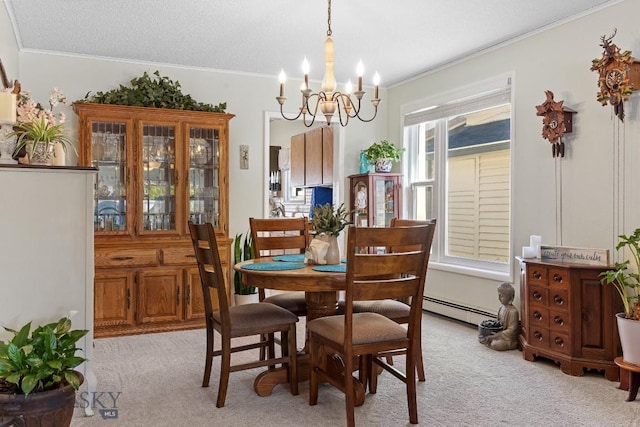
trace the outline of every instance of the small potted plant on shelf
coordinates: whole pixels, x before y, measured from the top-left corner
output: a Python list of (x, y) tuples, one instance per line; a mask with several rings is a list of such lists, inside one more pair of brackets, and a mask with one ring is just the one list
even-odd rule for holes
[[(320, 240), (326, 243), (323, 246), (329, 245), (325, 249), (326, 252), (318, 250), (318, 254), (312, 254), (316, 263), (336, 264), (340, 264), (340, 256), (337, 238), (342, 230), (351, 223), (349, 219), (350, 212), (345, 209), (344, 204), (340, 204), (336, 209), (329, 203), (322, 205), (318, 205), (313, 208), (313, 215), (310, 221), (312, 233)], [(314, 246), (313, 241), (310, 248), (313, 252)], [(322, 252), (324, 253), (324, 258), (318, 255)]]
[[(253, 259), (254, 255), (251, 232), (247, 232), (243, 239), (243, 234), (236, 234), (234, 241), (234, 263), (240, 263), (241, 261)], [(249, 302), (257, 302), (256, 296), (257, 292), (256, 287), (243, 283), (240, 271), (239, 273), (237, 270), (234, 274), (234, 290), (236, 305), (245, 304)]]
[(385, 139), (378, 142), (373, 144), (364, 151), (366, 157), (369, 162), (375, 164), (375, 168), (376, 172), (390, 172), (394, 162), (400, 161), (401, 157), (405, 150), (404, 148), (399, 148)]
[(630, 252), (631, 258), (614, 264), (613, 269), (605, 271), (600, 274), (602, 284), (609, 284), (614, 286), (622, 301), (624, 312), (616, 314), (618, 329), (622, 346), (624, 361), (640, 365), (640, 237), (640, 228), (637, 228), (631, 235), (620, 235), (616, 250), (625, 249)]
[[(65, 129), (65, 113), (53, 113), (54, 108), (60, 104), (67, 105), (67, 97), (55, 87), (51, 92), (49, 100), (49, 109), (45, 109), (42, 105), (33, 101), (29, 91), (21, 91), (18, 97), (17, 106), (17, 122), (11, 135), (16, 135), (17, 139), (14, 156), (25, 150), (29, 157), (29, 163), (51, 165), (56, 147), (62, 148), (55, 155), (63, 158), (69, 148), (74, 149), (72, 142)], [(63, 159), (57, 159), (59, 164), (64, 164)]]
[(0, 340), (0, 418), (20, 420), (24, 426), (46, 425), (69, 426), (72, 419), (75, 401), (75, 392), (84, 380), (82, 374), (73, 369), (85, 361), (84, 357), (76, 356), (77, 342), (89, 332), (85, 330), (71, 330), (71, 317), (76, 313), (72, 310), (69, 315), (53, 323), (38, 327), (31, 333), (31, 321), (17, 331), (4, 327), (14, 336), (6, 342)]

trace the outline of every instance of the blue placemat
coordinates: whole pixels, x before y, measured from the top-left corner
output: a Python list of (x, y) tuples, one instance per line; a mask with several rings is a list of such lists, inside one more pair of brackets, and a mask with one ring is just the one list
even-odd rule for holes
[(248, 264), (243, 266), (242, 269), (253, 270), (271, 271), (286, 270), (292, 270), (305, 268), (307, 266), (303, 263), (283, 262), (263, 262), (261, 263), (254, 263)]
[(304, 260), (304, 254), (287, 254), (283, 255), (278, 255), (271, 258), (275, 261), (296, 262), (303, 262)]
[(336, 265), (318, 265), (313, 267), (312, 269), (316, 271), (325, 272), (333, 272), (342, 273), (346, 272), (346, 265), (344, 264), (338, 264)]

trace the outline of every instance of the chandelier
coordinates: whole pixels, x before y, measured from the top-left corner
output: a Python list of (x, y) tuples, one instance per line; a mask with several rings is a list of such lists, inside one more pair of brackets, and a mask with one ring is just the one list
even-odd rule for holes
[(320, 113), (325, 116), (327, 124), (331, 124), (333, 115), (337, 112), (340, 125), (346, 126), (350, 118), (357, 118), (364, 122), (370, 122), (376, 117), (378, 105), (381, 101), (378, 97), (379, 82), (380, 78), (377, 72), (373, 79), (374, 87), (374, 96), (371, 102), (374, 108), (373, 116), (367, 120), (360, 116), (361, 106), (361, 101), (365, 93), (362, 89), (362, 78), (364, 70), (361, 60), (357, 66), (358, 84), (357, 91), (353, 92), (353, 87), (350, 80), (346, 83), (344, 92), (336, 91), (337, 86), (333, 70), (333, 54), (334, 50), (331, 26), (331, 0), (328, 0), (328, 22), (327, 37), (324, 44), (325, 58), (325, 72), (320, 92), (312, 93), (308, 83), (309, 63), (305, 57), (302, 67), (304, 75), (304, 82), (301, 88), (302, 102), (299, 113), (294, 117), (287, 117), (282, 109), (287, 98), (284, 95), (284, 85), (287, 79), (283, 69), (279, 74), (280, 92), (276, 98), (279, 104), (282, 117), (287, 120), (298, 120), (301, 116), (306, 127), (311, 127), (316, 119), (316, 115)]

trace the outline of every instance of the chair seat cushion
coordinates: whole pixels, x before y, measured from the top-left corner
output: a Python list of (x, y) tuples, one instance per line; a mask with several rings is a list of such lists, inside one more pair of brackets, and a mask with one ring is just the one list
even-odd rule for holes
[(261, 302), (273, 304), (288, 310), (293, 313), (299, 316), (303, 316), (306, 315), (307, 311), (305, 296), (304, 292), (286, 292), (284, 293), (276, 294), (266, 298)]
[[(381, 314), (395, 321), (402, 319), (406, 324), (410, 313), (410, 306), (400, 301), (389, 299), (384, 300), (366, 301), (353, 301), (353, 313), (361, 313), (368, 312)], [(340, 312), (344, 312), (344, 301), (340, 301), (339, 306)]]
[[(298, 317), (294, 314), (287, 310), (272, 304), (262, 303), (253, 303), (229, 307), (231, 331), (231, 337), (237, 337), (251, 335), (255, 335), (257, 330), (274, 331), (282, 330), (282, 325), (298, 322)], [(216, 322), (220, 324), (220, 311), (213, 311), (213, 317)]]
[[(407, 338), (407, 329), (394, 321), (378, 313), (354, 313), (352, 318), (353, 320), (353, 344), (358, 345), (389, 341), (399, 340)], [(329, 340), (340, 344), (344, 344), (344, 324), (345, 320), (344, 315), (336, 315), (315, 319), (307, 323), (307, 329), (311, 332), (320, 335)]]

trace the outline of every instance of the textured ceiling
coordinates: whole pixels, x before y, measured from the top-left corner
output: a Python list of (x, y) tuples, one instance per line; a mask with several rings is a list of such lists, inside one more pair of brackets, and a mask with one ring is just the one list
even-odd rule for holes
[[(4, 0), (12, 20), (20, 47), (27, 50), (48, 51), (85, 56), (109, 58), (249, 73), (275, 77), (282, 67), (290, 77), (301, 77), (301, 60), (306, 56), (310, 62), (312, 79), (321, 80), (324, 70), (323, 45), (327, 29), (327, 1), (320, 0)], [(335, 46), (335, 74), (339, 83), (355, 77), (355, 67), (360, 58), (365, 65), (365, 81), (370, 83), (373, 73), (378, 70), (384, 86), (392, 85), (447, 63), (508, 40), (620, 1), (612, 0), (333, 0), (332, 5), (332, 27)]]

